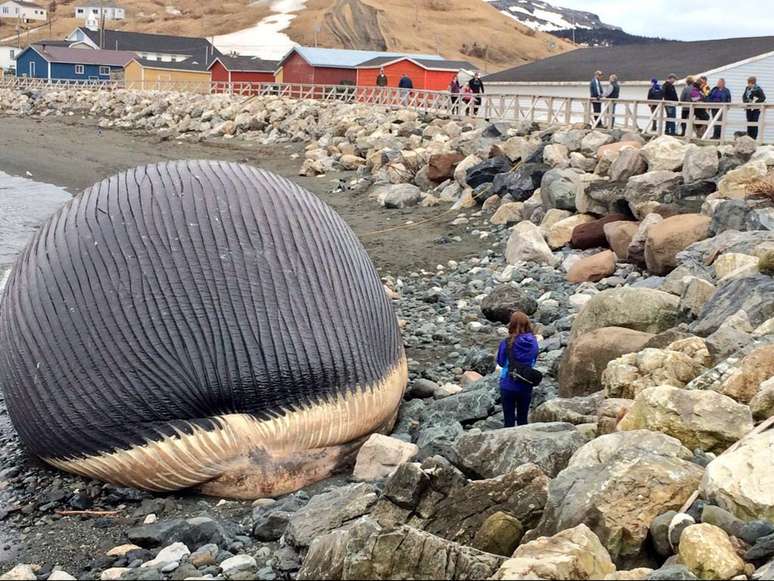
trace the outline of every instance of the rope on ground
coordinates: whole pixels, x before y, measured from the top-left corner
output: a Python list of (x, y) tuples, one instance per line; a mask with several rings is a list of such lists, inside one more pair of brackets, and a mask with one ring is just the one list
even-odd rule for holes
[[(772, 416), (747, 433), (728, 448), (718, 455), (718, 458), (739, 448), (740, 445), (747, 439), (755, 435), (757, 435), (765, 431), (773, 425), (774, 425), (774, 416)], [(679, 512), (686, 512), (697, 499), (699, 495), (699, 491), (695, 490), (685, 503), (684, 503)]]

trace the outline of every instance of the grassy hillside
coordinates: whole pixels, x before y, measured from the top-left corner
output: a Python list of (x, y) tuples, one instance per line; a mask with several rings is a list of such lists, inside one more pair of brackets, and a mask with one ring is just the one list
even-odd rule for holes
[[(437, 53), (449, 58), (467, 60), (487, 71), (492, 71), (537, 59), (571, 49), (571, 43), (547, 34), (533, 31), (505, 16), (487, 3), (476, 0), (309, 0), (305, 9), (299, 12), (286, 31), (295, 42), (312, 45), (317, 41), (318, 46)], [(121, 3), (127, 10), (127, 21), (108, 24), (113, 28), (194, 36), (213, 36), (247, 28), (272, 12), (266, 0), (250, 3), (244, 0), (125, 0)], [(50, 24), (37, 31), (22, 33), (21, 45), (47, 38), (61, 38), (83, 22), (73, 18), (75, 0), (58, 1)], [(13, 25), (3, 23), (0, 27), (0, 39), (16, 34)]]

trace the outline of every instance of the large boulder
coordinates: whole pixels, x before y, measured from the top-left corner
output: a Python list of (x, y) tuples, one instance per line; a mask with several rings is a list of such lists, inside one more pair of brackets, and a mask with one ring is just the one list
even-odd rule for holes
[(592, 297), (577, 316), (572, 327), (572, 339), (590, 331), (604, 327), (621, 327), (649, 333), (659, 333), (676, 325), (679, 317), (679, 297), (655, 289), (623, 287), (603, 291)]
[(774, 344), (760, 346), (747, 354), (741, 361), (736, 369), (717, 387), (717, 391), (741, 403), (750, 403), (757, 393), (763, 382), (774, 376)]
[(642, 218), (659, 204), (668, 204), (673, 202), (679, 187), (683, 182), (681, 174), (675, 172), (663, 170), (657, 170), (634, 176), (628, 180), (624, 193), (624, 197), (632, 211), (637, 217)]
[(545, 264), (551, 266), (555, 264), (556, 260), (550, 248), (545, 241), (539, 227), (529, 221), (525, 220), (513, 227), (507, 243), (505, 256), (506, 260), (509, 264), (515, 264), (521, 261)]
[(667, 273), (677, 266), (677, 254), (692, 244), (706, 238), (709, 234), (710, 217), (699, 214), (684, 214), (668, 218), (657, 224), (652, 225), (648, 230), (644, 253), (646, 265), (649, 271), (655, 274), (662, 275)]
[(677, 171), (682, 167), (688, 147), (683, 141), (674, 137), (665, 135), (657, 138), (646, 144), (641, 150), (642, 154), (647, 162), (650, 171), (660, 170), (673, 171)]
[(619, 260), (627, 260), (629, 251), (629, 247), (635, 235), (639, 229), (639, 225), (637, 222), (625, 221), (607, 222), (603, 227), (603, 231), (608, 244)]
[(434, 182), (439, 183), (454, 177), (454, 171), (457, 166), (464, 158), (462, 154), (455, 152), (430, 155), (428, 162), (428, 166), (427, 175), (428, 179)]
[(421, 191), (417, 186), (407, 183), (402, 183), (398, 184), (389, 184), (378, 187), (372, 192), (371, 196), (375, 198), (379, 204), (386, 208), (399, 209), (417, 205), (421, 198)]
[(630, 262), (643, 266), (645, 265), (645, 246), (650, 228), (663, 221), (663, 217), (655, 213), (650, 213), (644, 217), (638, 226), (637, 230), (633, 236), (627, 250), (627, 257)]
[(530, 198), (535, 191), (539, 188), (544, 174), (549, 170), (548, 166), (542, 163), (529, 162), (531, 163), (523, 163), (513, 170), (496, 175), (492, 183), (492, 193), (498, 195), (503, 196), (508, 195), (516, 201), (524, 201)]
[(586, 424), (594, 424), (598, 422), (598, 409), (604, 400), (604, 394), (601, 390), (588, 396), (583, 396), (567, 398), (556, 398), (550, 399), (541, 404), (530, 413), (529, 420), (533, 423), (556, 422), (567, 422), (575, 425)]
[(569, 152), (578, 152), (582, 146), (582, 138), (589, 132), (584, 129), (569, 129), (567, 130), (560, 130), (553, 133), (551, 137), (551, 142), (557, 144), (565, 145)]
[(578, 192), (582, 187), (581, 178), (579, 173), (572, 169), (560, 169), (556, 168), (548, 171), (543, 175), (540, 187), (541, 198), (545, 209), (556, 208), (572, 211), (576, 210), (575, 201)]
[(454, 543), (408, 526), (384, 528), (369, 518), (356, 520), (348, 529), (340, 530), (315, 538), (298, 574), (298, 580), (350, 580), (367, 579), (378, 580), (401, 579), (451, 579), (460, 581), (490, 578), (505, 559)]
[(567, 274), (567, 280), (572, 283), (592, 282), (596, 282), (613, 274), (616, 268), (616, 256), (614, 252), (610, 250), (606, 250), (595, 254), (581, 258), (571, 266)]
[(355, 479), (365, 481), (378, 480), (388, 477), (399, 465), (411, 460), (417, 455), (418, 449), (415, 444), (380, 434), (372, 434), (361, 447), (358, 453), (353, 473)]
[(764, 275), (759, 275), (731, 280), (721, 286), (704, 305), (692, 329), (697, 335), (706, 336), (714, 332), (731, 317), (740, 311), (744, 312), (752, 327), (755, 328), (774, 316), (774, 302), (771, 298), (774, 294), (774, 278)]
[(577, 226), (597, 220), (593, 216), (586, 214), (575, 214), (559, 220), (547, 226), (541, 225), (546, 232), (546, 236), (547, 242), (550, 248), (555, 249), (561, 248), (570, 242), (574, 230)]
[(701, 579), (731, 579), (743, 573), (745, 568), (745, 563), (738, 555), (727, 533), (720, 528), (711, 524), (702, 523), (689, 526), (682, 531), (679, 541), (679, 553), (680, 561), (690, 569)]
[(616, 569), (607, 551), (598, 538), (584, 523), (573, 528), (559, 532), (551, 537), (542, 537), (518, 547), (512, 557), (504, 562), (492, 578), (505, 580), (518, 579), (585, 580), (603, 579)]
[(686, 148), (682, 171), (683, 181), (689, 183), (713, 177), (718, 171), (719, 158), (716, 146), (707, 146), (701, 147), (694, 144), (690, 144)]
[(510, 557), (518, 546), (524, 534), (523, 524), (515, 517), (504, 512), (498, 511), (487, 518), (480, 527), (472, 543), (473, 548), (492, 554)]
[(464, 434), (457, 442), (456, 450), (459, 461), (464, 470), (479, 477), (490, 478), (504, 474), (525, 463), (534, 463), (550, 476), (554, 476), (565, 467), (571, 455), (587, 440), (572, 424), (558, 423), (532, 424), (483, 432), (472, 430)]
[(774, 450), (774, 430), (769, 430), (745, 439), (737, 448), (713, 460), (707, 467), (700, 489), (703, 498), (727, 510), (743, 520), (763, 519), (774, 521), (774, 488), (771, 481), (772, 476), (771, 463)]
[(521, 311), (528, 315), (532, 315), (537, 309), (537, 302), (523, 288), (506, 284), (497, 286), (489, 295), (487, 295), (481, 303), (481, 311), (488, 320), (507, 324), (514, 312)]
[(313, 496), (308, 504), (298, 510), (290, 519), (285, 535), (286, 541), (293, 546), (302, 547), (308, 547), (315, 538), (345, 526), (361, 516), (368, 514), (378, 499), (378, 492), (371, 484), (359, 483), (339, 487), (327, 492)]
[(467, 186), (466, 179), (467, 171), (483, 161), (478, 156), (471, 154), (466, 157), (455, 166), (454, 173), (454, 178), (461, 187), (466, 188)]
[(751, 412), (748, 406), (742, 405), (727, 397), (712, 391), (690, 390), (667, 386), (647, 387), (637, 395), (633, 406), (617, 426), (619, 430), (629, 430), (648, 429), (662, 432), (678, 439), (689, 449), (699, 448), (706, 451), (715, 452), (722, 451), (742, 437), (753, 428), (753, 424)]
[(566, 398), (593, 393), (601, 389), (601, 377), (609, 362), (625, 354), (639, 351), (655, 335), (626, 328), (613, 326), (596, 329), (580, 335), (571, 341), (563, 355), (559, 369), (559, 395)]
[(750, 187), (768, 174), (769, 169), (765, 162), (761, 160), (751, 161), (726, 173), (718, 183), (718, 191), (721, 197), (727, 198), (740, 199), (747, 198), (752, 191)]
[(625, 449), (639, 451), (643, 453), (656, 454), (667, 457), (678, 458), (689, 461), (692, 457), (691, 451), (684, 446), (677, 439), (657, 431), (645, 430), (615, 432), (599, 436), (583, 446), (573, 455), (568, 464), (568, 469), (587, 468), (605, 464), (613, 458), (620, 450)]
[(636, 175), (639, 175), (647, 171), (647, 162), (638, 147), (634, 147), (627, 143), (628, 146), (620, 151), (618, 156), (611, 165), (609, 172), (610, 180), (614, 182), (625, 182), (630, 178)]
[(604, 179), (599, 179), (595, 178), (596, 174), (591, 174), (590, 178), (588, 176), (583, 176), (583, 187), (579, 190), (575, 201), (575, 205), (578, 212), (603, 215), (614, 212), (620, 211), (621, 207), (626, 207), (626, 203), (623, 196), (625, 184)]
[(492, 182), (496, 175), (508, 172), (511, 168), (511, 160), (506, 156), (497, 156), (483, 161), (467, 169), (465, 178), (468, 186), (475, 189), (483, 184)]
[[(677, 510), (697, 487), (703, 472), (702, 468), (684, 459), (685, 449), (669, 446), (650, 450), (641, 448), (639, 436), (623, 440), (610, 439), (609, 454), (585, 454), (582, 447), (577, 454), (585, 459), (568, 467), (550, 482), (548, 500), (540, 523), (536, 529), (526, 534), (525, 541), (544, 535), (553, 535), (560, 531), (585, 523), (594, 531), (619, 567), (640, 561), (646, 548), (650, 523), (659, 515), (669, 510)], [(586, 446), (594, 444), (599, 438)]]
[(582, 138), (580, 150), (584, 155), (596, 155), (599, 148), (614, 141), (613, 136), (608, 133), (596, 130), (587, 134)]
[(523, 202), (507, 202), (501, 204), (494, 213), (490, 219), (490, 223), (496, 225), (504, 225), (515, 224), (523, 220)]
[(570, 243), (573, 248), (580, 249), (585, 249), (608, 246), (604, 231), (604, 226), (609, 223), (630, 219), (626, 215), (620, 214), (610, 214), (599, 219), (593, 221), (580, 224), (574, 228), (571, 237)]
[(569, 150), (565, 145), (559, 144), (548, 144), (543, 151), (543, 160), (548, 166), (553, 167), (565, 168), (569, 166)]

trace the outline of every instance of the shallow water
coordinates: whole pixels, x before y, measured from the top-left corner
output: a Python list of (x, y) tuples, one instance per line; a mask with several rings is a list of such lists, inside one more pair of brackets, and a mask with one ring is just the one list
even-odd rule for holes
[(0, 286), (4, 281), (4, 273), (23, 249), (38, 227), (66, 202), (72, 198), (71, 194), (61, 187), (7, 174), (0, 171)]

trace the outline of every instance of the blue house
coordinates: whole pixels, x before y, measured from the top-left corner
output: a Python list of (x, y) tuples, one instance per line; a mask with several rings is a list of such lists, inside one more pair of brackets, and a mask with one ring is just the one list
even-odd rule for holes
[(55, 80), (71, 80), (90, 81), (107, 80), (123, 77), (123, 69), (135, 56), (133, 52), (82, 48), (73, 48), (41, 44), (31, 45), (16, 57), (16, 73), (18, 77), (24, 77)]

